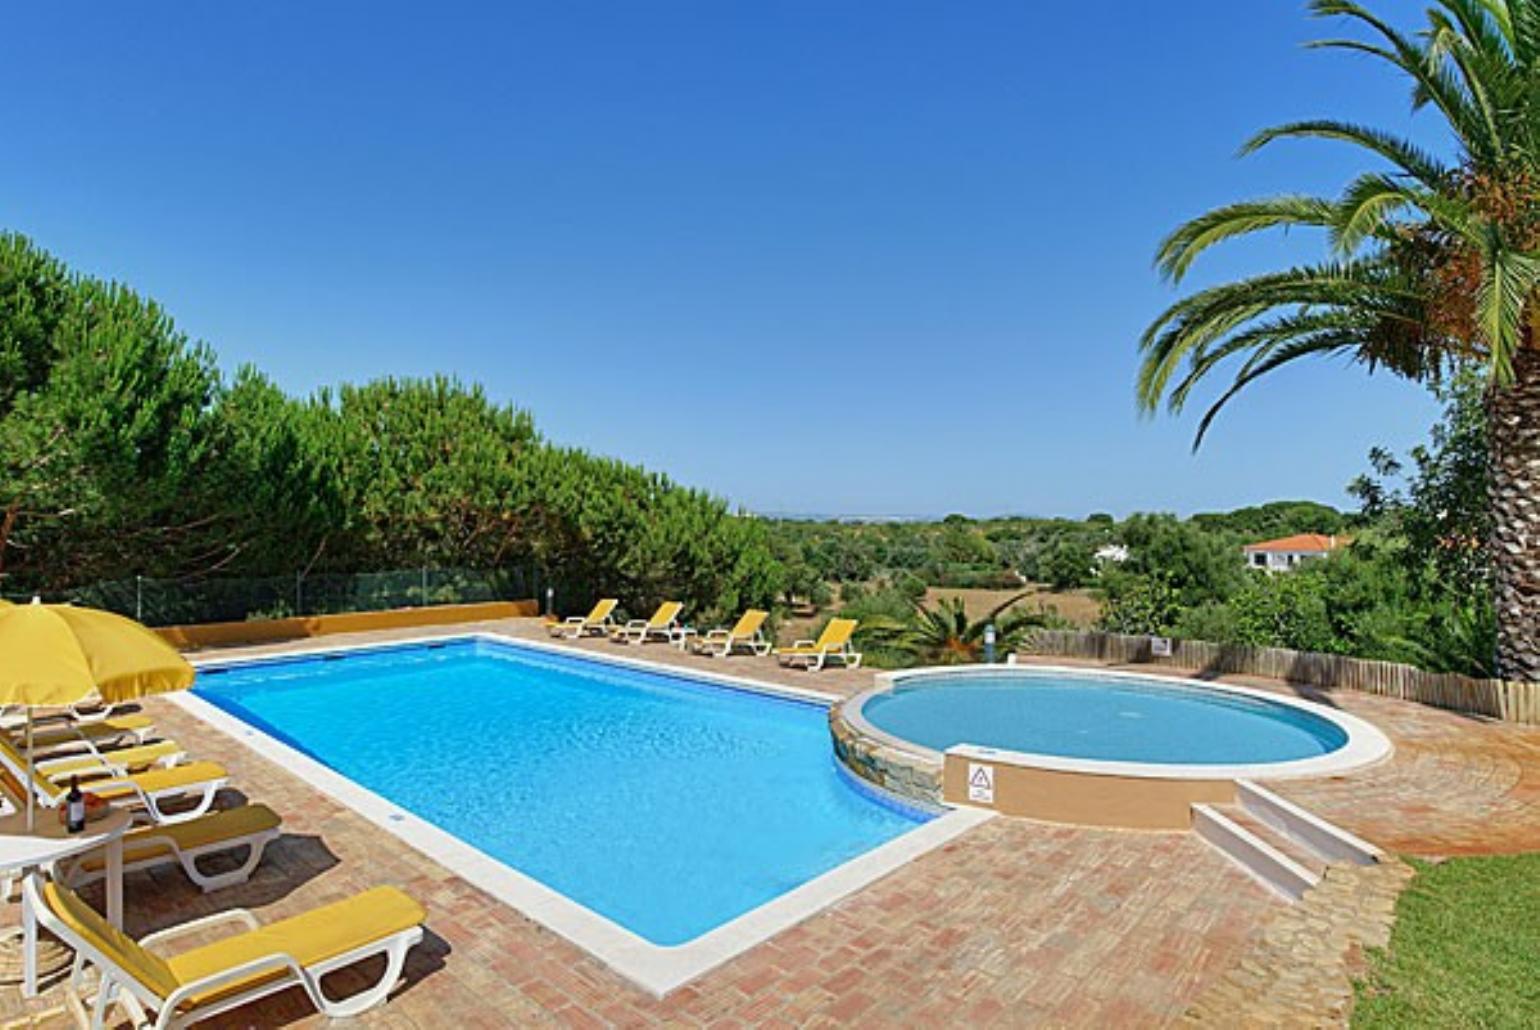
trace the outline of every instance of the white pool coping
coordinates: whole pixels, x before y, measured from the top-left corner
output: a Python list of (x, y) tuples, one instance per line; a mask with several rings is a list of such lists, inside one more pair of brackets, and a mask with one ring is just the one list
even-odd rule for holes
[[(1379, 763), (1393, 754), (1393, 744), (1383, 732), (1363, 718), (1312, 702), (1250, 687), (1151, 674), (1048, 665), (993, 665), (936, 666), (876, 674), (877, 685), (844, 703), (843, 716), (862, 733), (900, 750), (908, 751), (939, 764), (948, 755), (1056, 771), (1138, 778), (1196, 780), (1245, 779), (1270, 780), (1337, 775)], [(954, 745), (944, 753), (882, 730), (865, 718), (864, 706), (871, 698), (907, 687), (919, 687), (928, 679), (1003, 675), (1031, 678), (1062, 676), (1086, 680), (1117, 679), (1157, 684), (1190, 692), (1228, 693), (1298, 709), (1333, 723), (1348, 736), (1343, 746), (1327, 754), (1288, 761), (1241, 764), (1202, 764), (1156, 763), (1076, 758), (967, 744)]]
[[(949, 808), (935, 818), (840, 865), (687, 942), (673, 946), (656, 945), (554, 889), (504, 863), (192, 693), (179, 692), (166, 699), (243, 744), (515, 910), (586, 951), (658, 999), (992, 818), (994, 813), (976, 808)], [(617, 655), (611, 655), (482, 631), (339, 646), (321, 646), (240, 658), (212, 656), (192, 659), (196, 668), (231, 668), (323, 654), (392, 649), (426, 643), (447, 643), (480, 640), (668, 674), (682, 678), (827, 706), (841, 699), (835, 695)]]

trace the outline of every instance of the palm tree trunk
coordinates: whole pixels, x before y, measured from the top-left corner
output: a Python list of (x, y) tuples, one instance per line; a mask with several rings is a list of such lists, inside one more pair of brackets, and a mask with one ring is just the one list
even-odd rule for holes
[(1516, 352), (1513, 381), (1508, 387), (1494, 388), (1489, 398), (1490, 475), (1489, 490), (1493, 521), (1492, 556), (1495, 574), (1495, 596), (1498, 627), (1498, 671), (1504, 679), (1540, 682), (1540, 351), (1526, 346)]

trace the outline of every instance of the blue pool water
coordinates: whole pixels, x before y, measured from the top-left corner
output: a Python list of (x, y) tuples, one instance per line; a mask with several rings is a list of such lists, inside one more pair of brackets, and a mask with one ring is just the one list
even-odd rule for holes
[(718, 687), (700, 681), (480, 641), (265, 663), (198, 675), (195, 693), (506, 864), (659, 945), (683, 943), (912, 828), (928, 817), (858, 791), (835, 766), (822, 706)]
[(988, 676), (940, 677), (867, 700), (862, 710), (869, 723), (896, 736), (936, 750), (967, 744), (1063, 757), (1148, 763), (1204, 764), (1251, 764), (1304, 759), (1335, 751), (1347, 742), (1347, 734), (1336, 723), (1295, 707), (1202, 687), (1085, 675), (1006, 673)]

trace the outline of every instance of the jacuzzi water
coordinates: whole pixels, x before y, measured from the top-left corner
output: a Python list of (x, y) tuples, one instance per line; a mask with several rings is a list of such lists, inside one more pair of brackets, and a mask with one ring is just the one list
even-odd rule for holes
[(707, 682), (481, 641), (276, 661), (199, 673), (195, 693), (464, 841), (658, 945), (686, 942), (919, 825), (929, 817), (858, 790), (835, 765), (822, 705), (715, 686)]
[(1228, 765), (1284, 762), (1323, 755), (1343, 747), (1349, 736), (1338, 724), (1300, 708), (1236, 693), (1160, 681), (1049, 673), (1012, 672), (986, 675), (926, 677), (921, 683), (867, 699), (861, 712), (872, 725), (897, 737), (940, 751), (962, 744), (1070, 758), (1162, 764)]

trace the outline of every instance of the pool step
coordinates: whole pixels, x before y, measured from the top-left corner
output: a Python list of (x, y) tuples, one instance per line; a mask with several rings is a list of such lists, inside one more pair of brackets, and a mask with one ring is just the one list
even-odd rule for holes
[(1264, 829), (1258, 832), (1258, 822), (1249, 817), (1241, 807), (1233, 804), (1215, 805), (1193, 804), (1193, 828), (1196, 833), (1259, 882), (1291, 900), (1297, 900), (1320, 880), (1322, 867), (1310, 862), (1303, 849), (1280, 843), (1280, 837)]
[(1364, 865), (1378, 862), (1380, 852), (1371, 845), (1250, 781), (1237, 781), (1237, 802), (1225, 804), (1193, 804), (1193, 828), (1196, 833), (1266, 886), (1294, 901), (1321, 880), (1328, 863), (1347, 862)]
[(1376, 864), (1382, 860), (1383, 852), (1377, 847), (1252, 781), (1238, 779), (1236, 783), (1238, 800), (1247, 813), (1331, 863), (1346, 862), (1363, 866)]

